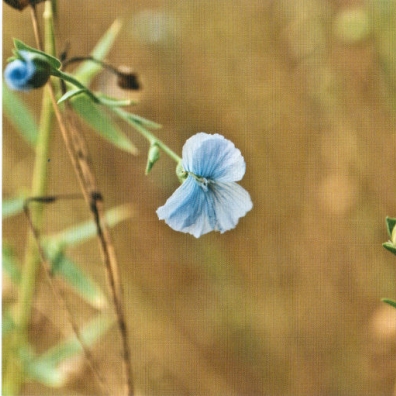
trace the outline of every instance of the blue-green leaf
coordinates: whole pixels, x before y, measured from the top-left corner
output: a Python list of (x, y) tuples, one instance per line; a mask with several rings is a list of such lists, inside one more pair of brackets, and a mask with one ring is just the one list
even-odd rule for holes
[(110, 142), (110, 143), (123, 150), (135, 155), (139, 152), (136, 147), (122, 131), (114, 124), (109, 115), (104, 112), (103, 109), (98, 108), (90, 99), (82, 95), (73, 98), (71, 101), (73, 107), (80, 117), (96, 132), (103, 138)]
[[(111, 49), (121, 29), (122, 25), (120, 21), (116, 20), (105, 33), (99, 41), (91, 53), (92, 57), (98, 60), (103, 60)], [(90, 61), (86, 61), (80, 65), (74, 73), (75, 77), (79, 80), (85, 85), (88, 86), (94, 77), (102, 70), (102, 66)]]
[(38, 135), (38, 126), (35, 120), (33, 115), (30, 110), (20, 98), (17, 94), (13, 93), (4, 83), (2, 90), (3, 98), (3, 107), (4, 113), (8, 119), (27, 142), (33, 147), (36, 143)]

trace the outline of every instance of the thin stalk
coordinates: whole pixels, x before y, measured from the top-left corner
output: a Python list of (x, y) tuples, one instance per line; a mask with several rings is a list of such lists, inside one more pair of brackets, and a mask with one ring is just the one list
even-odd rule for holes
[[(38, 272), (40, 264), (40, 259), (35, 240), (31, 233), (28, 233), (24, 264), (22, 270), (21, 282), (18, 291), (18, 299), (16, 304), (14, 313), (15, 329), (9, 341), (11, 346), (11, 353), (8, 360), (5, 365), (3, 390), (5, 395), (16, 395), (20, 393), (24, 380), (23, 368), (18, 356), (18, 352), (20, 348), (27, 344), (27, 331), (31, 316), (32, 307)], [(31, 196), (41, 196), (46, 195), (47, 191), (48, 173), (48, 161), (50, 149), (51, 136), (53, 121), (54, 120), (51, 100), (48, 88), (45, 88), (43, 92), (42, 105), (40, 118), (38, 138), (35, 149), (35, 159), (32, 178)], [(31, 213), (32, 221), (40, 229), (43, 221), (43, 209), (42, 205), (36, 205)], [(32, 8), (32, 21), (37, 42), (41, 46), (41, 39), (39, 34), (35, 8)], [(45, 49), (47, 53), (53, 54), (53, 42), (48, 41), (46, 36), (45, 45)]]
[(87, 145), (84, 137), (71, 114), (72, 110), (69, 103), (64, 104), (66, 108), (65, 112), (61, 112), (56, 100), (55, 90), (52, 84), (49, 84), (50, 97), (58, 124), (73, 166), (82, 190), (85, 200), (88, 205), (96, 225), (98, 240), (106, 272), (106, 276), (113, 301), (122, 342), (122, 348), (123, 358), (122, 363), (125, 380), (124, 394), (128, 396), (133, 396), (134, 392), (131, 359), (126, 319), (123, 302), (123, 292), (120, 277), (118, 263), (108, 226), (105, 218), (103, 197), (98, 187)]
[[(34, 294), (36, 287), (36, 280), (40, 264), (40, 260), (34, 238), (29, 231), (25, 255), (24, 264), (22, 270), (21, 282), (18, 291), (18, 298), (15, 309), (15, 314), (14, 318), (16, 329), (13, 335), (11, 342), (14, 347), (14, 356), (11, 360), (19, 360), (15, 353), (19, 348), (27, 343), (27, 331), (30, 320)], [(49, 95), (48, 89), (44, 89), (41, 114), (40, 118), (38, 140), (35, 149), (35, 160), (32, 178), (31, 196), (41, 196), (46, 195), (47, 191), (48, 169), (48, 164), (53, 118), (52, 104)], [(18, 395), (24, 380), (22, 370), (19, 362), (15, 361), (6, 365), (6, 369), (4, 377), (4, 392), (8, 395)], [(43, 220), (43, 210), (42, 205), (36, 205), (32, 212), (32, 220), (37, 227), (41, 227)]]

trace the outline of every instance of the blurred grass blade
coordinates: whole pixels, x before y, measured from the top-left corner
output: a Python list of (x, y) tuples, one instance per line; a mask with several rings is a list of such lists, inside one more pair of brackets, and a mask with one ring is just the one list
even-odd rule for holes
[(3, 96), (3, 110), (8, 120), (9, 120), (22, 136), (26, 142), (33, 146), (36, 144), (38, 135), (38, 126), (31, 112), (25, 104), (19, 97), (19, 96), (7, 88), (6, 84), (3, 84), (2, 92)]
[[(52, 387), (59, 387), (65, 384), (68, 375), (67, 370), (62, 370), (61, 364), (74, 357), (82, 353), (82, 347), (77, 339), (74, 335), (50, 349), (41, 356), (27, 360), (25, 366), (26, 371), (29, 377), (46, 385)], [(113, 323), (115, 321), (107, 315), (102, 314), (96, 317), (83, 327), (80, 333), (82, 340), (87, 347), (91, 347), (96, 342), (104, 335)]]
[[(105, 33), (99, 41), (91, 53), (92, 57), (98, 60), (103, 60), (111, 49), (121, 29), (122, 25), (121, 21), (116, 20)], [(91, 61), (87, 61), (82, 63), (73, 74), (80, 82), (87, 86), (88, 86), (94, 77), (102, 70), (101, 66)]]
[(3, 244), (2, 249), (2, 270), (5, 272), (3, 273), (8, 275), (10, 279), (14, 284), (19, 284), (21, 277), (20, 267), (17, 259), (13, 251), (10, 246)]
[(111, 107), (114, 106), (120, 107), (125, 106), (129, 106), (136, 103), (129, 99), (118, 99), (107, 96), (103, 94), (97, 94), (97, 96), (101, 104), (107, 106)]
[[(80, 296), (93, 307), (97, 309), (104, 309), (107, 305), (106, 297), (101, 288), (70, 259), (63, 254), (57, 254), (57, 257), (55, 261), (50, 260), (53, 267), (54, 274), (61, 278)], [(51, 255), (49, 255), (50, 259)]]
[(3, 337), (8, 334), (15, 329), (15, 324), (11, 314), (9, 310), (3, 310), (2, 321), (2, 335)]
[[(95, 237), (97, 232), (96, 227), (93, 221), (89, 220), (67, 229), (50, 237), (49, 240), (53, 243), (63, 244), (65, 247), (78, 245)], [(130, 205), (124, 204), (126, 205), (121, 205), (106, 211), (105, 218), (110, 228), (113, 227), (120, 222), (132, 217), (133, 211)]]
[(382, 298), (381, 301), (393, 307), (394, 308), (396, 308), (396, 301), (386, 298)]
[(2, 216), (3, 220), (9, 217), (19, 214), (23, 212), (23, 207), (26, 197), (24, 196), (19, 196), (13, 198), (7, 199), (2, 201)]
[(84, 95), (72, 98), (71, 102), (74, 109), (77, 113), (84, 121), (87, 124), (97, 133), (112, 144), (119, 148), (137, 156), (138, 150), (134, 144), (129, 139), (116, 125), (106, 113), (92, 102), (89, 98)]

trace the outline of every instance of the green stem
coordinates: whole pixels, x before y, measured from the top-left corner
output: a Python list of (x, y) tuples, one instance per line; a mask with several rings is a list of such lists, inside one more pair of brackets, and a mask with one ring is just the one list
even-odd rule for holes
[[(37, 276), (40, 263), (36, 243), (30, 231), (29, 230), (24, 263), (22, 270), (21, 282), (18, 291), (18, 300), (16, 304), (14, 313), (15, 329), (8, 341), (10, 346), (8, 359), (5, 365), (4, 374), (3, 394), (8, 395), (15, 395), (19, 394), (25, 380), (20, 355), (21, 348), (27, 345), (28, 341), (27, 331), (30, 320)], [(46, 195), (48, 176), (48, 162), (53, 120), (53, 111), (48, 89), (44, 89), (40, 119), (38, 140), (35, 149), (35, 160), (32, 178), (31, 196), (41, 196)], [(51, 54), (54, 52), (54, 45), (52, 23), (51, 1), (47, 1), (45, 5), (44, 19), (45, 23), (45, 50)], [(43, 210), (42, 205), (36, 204), (31, 209), (31, 213), (33, 224), (40, 230), (43, 220)]]
[(168, 155), (172, 159), (178, 164), (182, 161), (182, 158), (179, 156), (172, 150), (163, 142), (159, 139), (152, 133), (145, 128), (141, 126), (138, 122), (132, 119), (129, 113), (119, 108), (115, 107), (108, 107), (121, 118), (133, 127), (145, 138), (149, 141), (150, 145), (156, 145)]

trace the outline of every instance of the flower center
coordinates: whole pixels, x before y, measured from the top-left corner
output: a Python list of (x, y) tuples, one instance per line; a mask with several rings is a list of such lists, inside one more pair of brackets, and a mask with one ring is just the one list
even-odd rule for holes
[(208, 190), (208, 187), (211, 182), (212, 182), (211, 180), (204, 177), (201, 177), (192, 173), (193, 172), (188, 172), (188, 174), (192, 176), (205, 192)]

